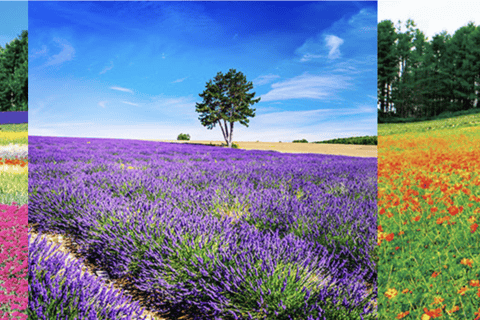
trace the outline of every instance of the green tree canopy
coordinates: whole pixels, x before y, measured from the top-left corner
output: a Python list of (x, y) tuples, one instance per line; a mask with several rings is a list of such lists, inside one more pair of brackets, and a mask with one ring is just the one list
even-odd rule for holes
[(28, 111), (28, 31), (25, 30), (21, 32), (20, 39), (17, 38), (6, 45), (5, 49), (0, 47), (0, 111)]
[(252, 82), (247, 82), (245, 75), (231, 68), (229, 72), (224, 75), (219, 71), (214, 79), (214, 84), (211, 79), (206, 85), (206, 90), (202, 93), (198, 95), (203, 98), (203, 103), (196, 103), (196, 112), (200, 113), (199, 119), (202, 125), (209, 129), (213, 129), (217, 123), (219, 124), (228, 147), (232, 147), (232, 135), (235, 121), (247, 127), (249, 122), (248, 117), (255, 117), (255, 109), (249, 107), (260, 100), (260, 98), (254, 99), (255, 93), (246, 93), (253, 88)]
[(405, 25), (405, 31), (401, 30), (401, 21), (395, 28), (390, 20), (381, 21), (378, 25), (378, 88), (379, 120), (385, 121), (384, 116), (391, 115), (403, 118), (412, 118), (435, 117), (444, 112), (449, 112), (465, 110), (480, 107), (480, 27), (471, 22), (460, 28), (451, 36), (444, 31), (436, 35), (430, 40), (416, 26), (413, 20), (408, 19)]

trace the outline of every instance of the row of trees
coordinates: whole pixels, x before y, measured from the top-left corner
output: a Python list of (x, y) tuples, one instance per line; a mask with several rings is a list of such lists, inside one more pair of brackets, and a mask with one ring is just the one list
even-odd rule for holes
[(0, 47), (0, 112), (5, 111), (28, 111), (28, 31), (24, 30), (21, 35), (7, 44), (5, 48)]
[(396, 28), (391, 20), (384, 20), (378, 24), (378, 94), (379, 116), (392, 115), (404, 118), (434, 117), (444, 112), (453, 112), (480, 107), (480, 26), (475, 26), (472, 22), (456, 31), (453, 36), (443, 32), (434, 36), (432, 40), (428, 41), (423, 32), (418, 29), (413, 20), (407, 20), (404, 31), (401, 30), (400, 22)]

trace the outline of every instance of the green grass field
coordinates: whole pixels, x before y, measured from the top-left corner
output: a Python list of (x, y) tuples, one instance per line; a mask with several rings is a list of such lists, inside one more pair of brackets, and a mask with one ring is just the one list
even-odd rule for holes
[(378, 181), (378, 250), (379, 254), (378, 285), (378, 319), (479, 319), (480, 311), (480, 259), (479, 253), (480, 233), (477, 229), (480, 221), (480, 115), (476, 114), (438, 120), (400, 124), (379, 124)]
[(480, 114), (471, 114), (444, 119), (421, 122), (390, 124), (378, 124), (378, 135), (383, 136), (407, 133), (424, 132), (428, 132), (434, 130), (454, 128), (467, 127), (471, 127), (480, 126)]

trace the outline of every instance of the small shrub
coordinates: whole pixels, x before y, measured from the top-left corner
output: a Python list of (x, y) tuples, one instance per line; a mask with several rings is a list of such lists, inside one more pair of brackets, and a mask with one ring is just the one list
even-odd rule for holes
[[(232, 142), (232, 144), (231, 148), (235, 149), (239, 149), (239, 146), (237, 144)], [(226, 143), (222, 143), (221, 146), (223, 147), (227, 147), (228, 145)]]
[(301, 139), (303, 140), (293, 140), (293, 143), (307, 143), (309, 142), (305, 139)]
[(180, 133), (177, 138), (177, 140), (183, 140), (188, 141), (190, 140), (190, 136), (191, 135), (187, 134)]

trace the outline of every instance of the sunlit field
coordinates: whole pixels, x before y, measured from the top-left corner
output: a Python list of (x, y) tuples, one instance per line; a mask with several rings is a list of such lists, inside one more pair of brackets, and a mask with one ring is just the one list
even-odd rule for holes
[(383, 124), (379, 124), (378, 129), (378, 135), (382, 135), (384, 136), (393, 134), (429, 132), (432, 131), (446, 129), (456, 129), (466, 127), (476, 127), (480, 126), (480, 114), (471, 114), (439, 120), (434, 120), (421, 122), (405, 123), (397, 124), (399, 123)]
[(379, 290), (378, 307), (379, 319), (480, 319), (480, 230), (476, 230), (480, 222), (480, 128), (478, 115), (474, 115), (424, 123), (379, 125), (378, 176), (378, 233), (379, 257), (378, 276)]

